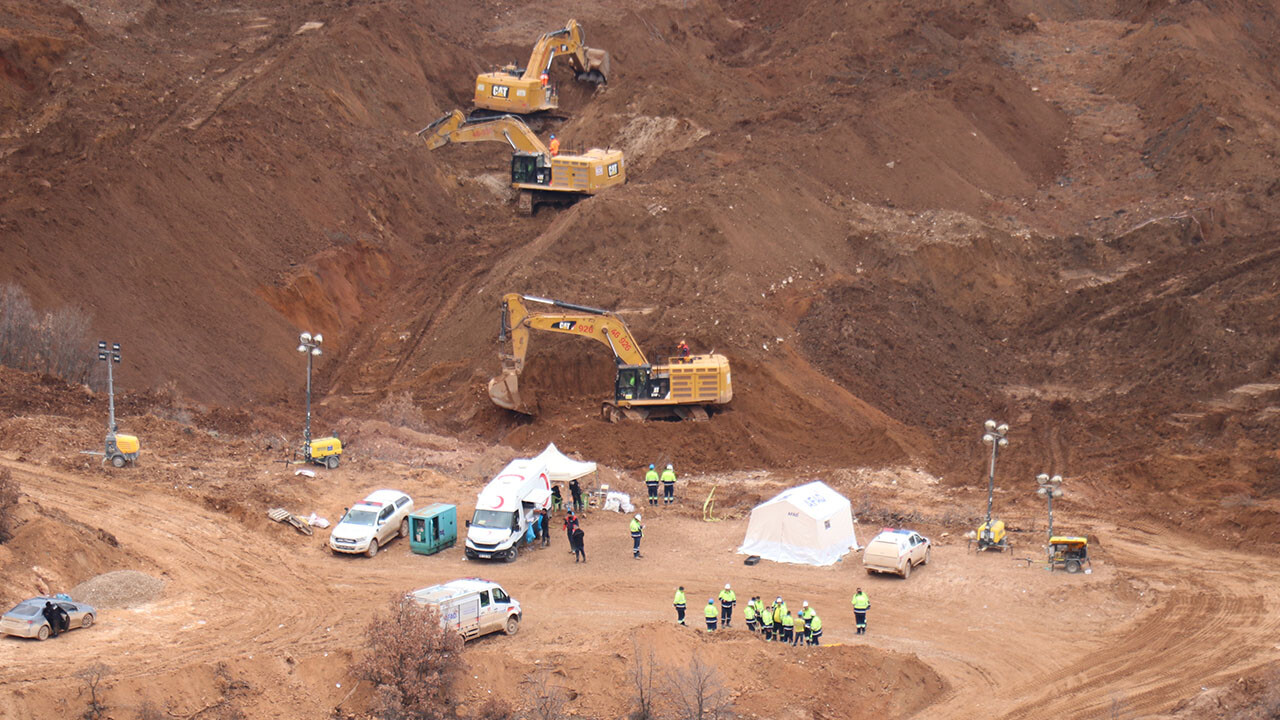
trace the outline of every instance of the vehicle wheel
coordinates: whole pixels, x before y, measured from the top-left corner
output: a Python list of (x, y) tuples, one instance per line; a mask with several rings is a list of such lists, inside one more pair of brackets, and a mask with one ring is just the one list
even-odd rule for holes
[(126, 460), (122, 455), (114, 455), (111, 461), (113, 466), (117, 468), (121, 468), (125, 466)]
[(325, 464), (328, 469), (333, 470), (338, 468), (339, 464), (339, 457), (336, 455), (332, 455), (325, 459)]
[(1066, 562), (1065, 567), (1068, 573), (1079, 573), (1081, 570), (1081, 564), (1078, 560), (1072, 559)]
[(403, 538), (408, 537), (409, 533), (409, 522), (407, 518), (402, 520), (399, 530), (399, 537)]
[(92, 613), (88, 613), (83, 616), (82, 621), (81, 628), (87, 628), (93, 625), (95, 619)]
[(372, 558), (377, 554), (379, 549), (378, 542), (376, 539), (370, 540), (370, 544), (366, 552), (365, 551), (366, 556)]
[(926, 553), (923, 560), (921, 564), (926, 565), (929, 563), (931, 551), (931, 548), (926, 550)]
[(912, 569), (912, 565), (908, 557), (908, 559), (901, 571), (901, 576), (904, 580), (908, 579), (911, 573)]
[(873, 576), (875, 575), (875, 571), (869, 568), (866, 568), (866, 572), (869, 576)]
[(512, 616), (507, 619), (504, 630), (507, 636), (514, 635), (518, 632), (519, 626), (519, 618)]
[(505, 559), (509, 563), (515, 562), (518, 556), (518, 550), (514, 545), (508, 552)]
[(46, 624), (42, 625), (37, 634), (37, 639), (42, 641), (48, 639), (50, 632), (50, 627)]

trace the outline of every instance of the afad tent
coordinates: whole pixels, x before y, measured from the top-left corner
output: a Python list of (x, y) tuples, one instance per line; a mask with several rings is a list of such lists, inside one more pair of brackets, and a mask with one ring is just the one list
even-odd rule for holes
[(554, 482), (566, 482), (586, 476), (596, 472), (597, 464), (593, 462), (576, 461), (561, 453), (553, 443), (548, 445), (545, 450), (534, 460), (545, 462), (550, 479)]
[(791, 488), (752, 509), (744, 543), (737, 552), (775, 561), (823, 566), (834, 564), (852, 548), (858, 548), (850, 502), (823, 482), (817, 481)]

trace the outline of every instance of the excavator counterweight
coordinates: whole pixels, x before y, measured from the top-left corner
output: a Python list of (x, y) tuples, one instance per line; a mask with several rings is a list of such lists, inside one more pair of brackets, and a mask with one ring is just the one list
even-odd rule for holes
[[(617, 369), (613, 399), (604, 403), (602, 411), (606, 420), (643, 419), (658, 415), (700, 420), (708, 417), (706, 406), (726, 404), (732, 400), (731, 374), (727, 357), (716, 354), (671, 358), (664, 364), (650, 363), (623, 321), (610, 311), (542, 298), (511, 293), (503, 297), (499, 341), (511, 343), (510, 353), (501, 353), (502, 371), (488, 385), (489, 398), (499, 407), (529, 415), (537, 414), (536, 397), (518, 385), (528, 348), (530, 330), (541, 330), (587, 337), (608, 346), (613, 353)], [(555, 307), (557, 311), (529, 312), (524, 301), (541, 303)]]
[(502, 113), (528, 114), (558, 108), (558, 94), (554, 85), (544, 81), (542, 76), (549, 71), (555, 58), (564, 57), (568, 59), (577, 80), (599, 85), (606, 83), (611, 71), (609, 55), (606, 51), (585, 46), (585, 32), (577, 21), (571, 19), (564, 28), (546, 33), (537, 41), (525, 66), (521, 68), (511, 65), (478, 76), (475, 83), (474, 101), (477, 108)]

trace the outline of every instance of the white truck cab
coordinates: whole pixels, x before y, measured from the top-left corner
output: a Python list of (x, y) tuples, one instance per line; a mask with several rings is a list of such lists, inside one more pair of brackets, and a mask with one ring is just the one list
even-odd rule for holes
[(465, 578), (413, 591), (407, 596), (419, 604), (435, 607), (440, 614), (442, 626), (455, 630), (466, 640), (501, 631), (513, 636), (518, 631), (522, 614), (519, 602), (507, 594), (503, 588), (496, 583), (478, 578)]
[(473, 517), (467, 524), (465, 555), (468, 559), (489, 558), (501, 558), (512, 563), (518, 557), (518, 546), (524, 541), (530, 525), (539, 510), (549, 508), (551, 495), (551, 484), (545, 461), (536, 459), (514, 459), (479, 492)]

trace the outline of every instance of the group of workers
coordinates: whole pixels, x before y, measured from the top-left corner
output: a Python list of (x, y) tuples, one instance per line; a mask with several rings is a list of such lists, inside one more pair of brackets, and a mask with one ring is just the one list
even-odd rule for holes
[[(760, 632), (765, 641), (774, 641), (792, 645), (819, 645), (823, 630), (822, 620), (806, 600), (794, 616), (781, 596), (776, 597), (773, 603), (766, 607), (760, 596), (753, 596), (743, 607), (742, 614), (747, 631)], [(716, 598), (709, 598), (704, 609), (704, 617), (708, 633), (731, 626), (736, 597), (730, 583), (726, 583), (718, 598), (721, 606), (716, 607)], [(867, 595), (860, 586), (851, 600), (855, 615), (857, 634), (866, 634), (866, 616), (871, 604)], [(677, 623), (686, 626), (685, 617), (687, 606), (684, 586), (679, 586), (675, 593), (673, 603), (677, 613)]]
[(673, 468), (673, 464), (668, 463), (660, 475), (655, 465), (651, 463), (645, 476), (645, 483), (648, 494), (648, 501), (650, 505), (655, 506), (659, 505), (658, 494), (659, 483), (661, 483), (663, 495), (661, 504), (668, 505), (675, 503), (674, 489), (677, 478)]

